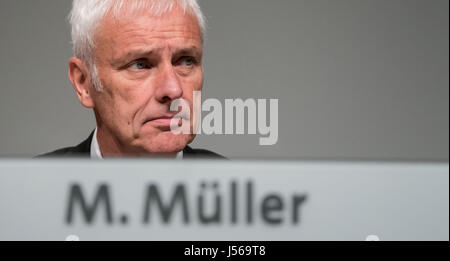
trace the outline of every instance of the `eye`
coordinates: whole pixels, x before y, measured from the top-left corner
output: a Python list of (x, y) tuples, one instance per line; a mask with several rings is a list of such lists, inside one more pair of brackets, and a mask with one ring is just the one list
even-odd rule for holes
[(135, 70), (141, 70), (150, 69), (151, 67), (151, 66), (148, 62), (144, 61), (137, 61), (135, 62), (131, 64), (130, 64), (129, 68)]
[(194, 65), (196, 62), (195, 58), (191, 57), (183, 57), (181, 60), (180, 65), (185, 66), (189, 66), (187, 67)]

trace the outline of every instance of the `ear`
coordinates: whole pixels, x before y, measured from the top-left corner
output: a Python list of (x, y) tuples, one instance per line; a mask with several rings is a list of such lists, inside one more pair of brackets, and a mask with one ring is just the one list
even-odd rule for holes
[(95, 108), (92, 94), (93, 90), (92, 85), (91, 75), (87, 66), (78, 58), (72, 57), (69, 61), (68, 75), (71, 82), (80, 102), (84, 107), (89, 108)]

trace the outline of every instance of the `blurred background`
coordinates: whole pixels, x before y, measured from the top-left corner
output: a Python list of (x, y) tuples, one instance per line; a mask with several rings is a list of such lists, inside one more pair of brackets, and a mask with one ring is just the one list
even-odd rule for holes
[[(205, 79), (203, 98), (279, 99), (279, 140), (275, 146), (259, 146), (259, 135), (201, 135), (196, 138), (193, 147), (210, 149), (232, 159), (251, 158), (263, 159), (400, 160), (449, 161), (449, 0), (271, 0), (201, 0), (200, 4), (208, 20), (204, 61)], [(71, 1), (49, 0), (0, 0), (0, 157), (29, 157), (67, 146), (73, 146), (84, 140), (95, 127), (94, 114), (80, 105), (67, 78), (67, 63), (71, 56), (70, 27), (66, 19), (71, 7)]]

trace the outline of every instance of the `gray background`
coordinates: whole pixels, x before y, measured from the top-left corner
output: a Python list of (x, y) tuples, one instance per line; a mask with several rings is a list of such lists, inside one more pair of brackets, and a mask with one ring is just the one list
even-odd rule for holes
[[(193, 145), (214, 150), (231, 158), (268, 158), (404, 160), (423, 160), (448, 161), (449, 155), (449, 0), (285, 0), (281, 1), (257, 0), (202, 0), (201, 5), (208, 19), (205, 60), (205, 85), (204, 98), (279, 98), (279, 138), (277, 146), (258, 146), (258, 135), (199, 136)], [(93, 113), (81, 107), (67, 78), (67, 63), (71, 54), (70, 29), (66, 19), (72, 1), (48, 0), (0, 0), (0, 156), (31, 156), (65, 146), (72, 146), (86, 138), (95, 126)]]

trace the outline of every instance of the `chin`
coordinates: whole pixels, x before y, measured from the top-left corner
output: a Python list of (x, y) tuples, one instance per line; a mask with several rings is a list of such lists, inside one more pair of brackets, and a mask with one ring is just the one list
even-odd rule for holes
[(177, 153), (183, 150), (188, 144), (192, 142), (195, 136), (193, 135), (186, 135), (180, 134), (176, 135), (169, 131), (165, 131), (160, 133), (154, 137), (145, 141), (143, 146), (145, 151), (152, 154), (168, 154)]

